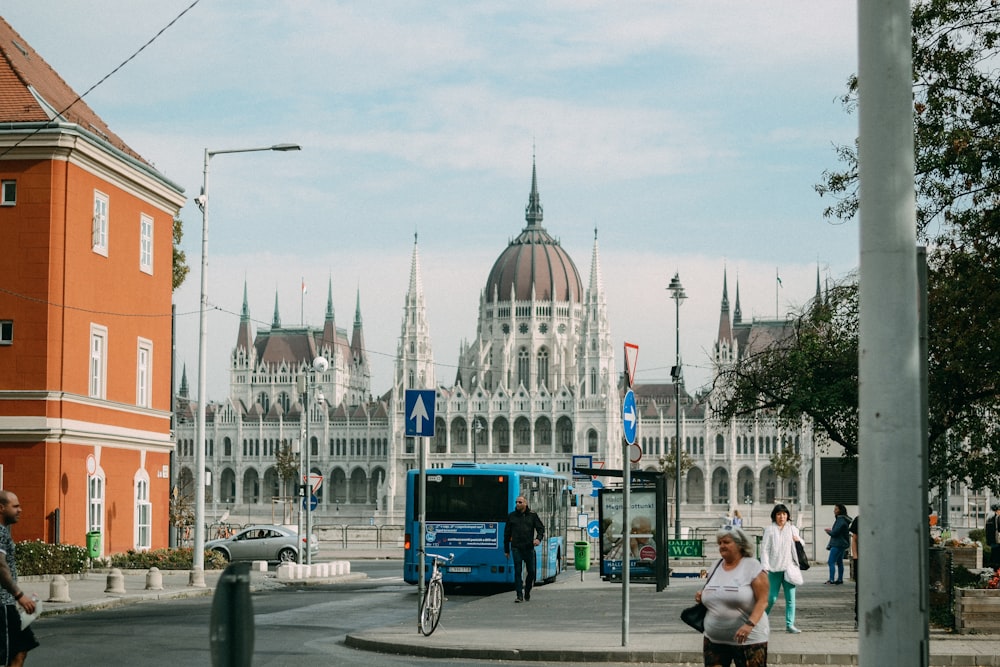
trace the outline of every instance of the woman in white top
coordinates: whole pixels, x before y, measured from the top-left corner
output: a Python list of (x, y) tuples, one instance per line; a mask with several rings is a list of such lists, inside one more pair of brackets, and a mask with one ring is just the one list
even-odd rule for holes
[(795, 626), (795, 608), (796, 586), (787, 579), (792, 578), (801, 583), (801, 574), (795, 554), (794, 541), (802, 542), (798, 529), (789, 520), (789, 510), (785, 505), (778, 503), (771, 512), (772, 524), (765, 529), (760, 551), (762, 568), (767, 572), (769, 583), (769, 592), (766, 613), (769, 613), (778, 596), (780, 587), (784, 587), (786, 632), (798, 634), (800, 630)]
[(704, 622), (704, 637), (703, 648), (705, 665), (729, 665), (734, 662), (737, 666), (754, 667), (767, 667), (767, 643), (769, 635), (769, 622), (765, 611), (768, 589), (767, 579), (759, 561), (752, 557), (753, 547), (747, 535), (739, 527), (723, 526), (716, 536), (722, 561), (714, 569), (704, 588), (696, 593), (695, 600), (704, 604), (708, 610)]

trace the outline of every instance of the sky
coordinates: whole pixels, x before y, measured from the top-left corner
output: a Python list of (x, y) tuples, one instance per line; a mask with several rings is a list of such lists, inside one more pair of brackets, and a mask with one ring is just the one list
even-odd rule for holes
[[(375, 396), (390, 388), (416, 234), (438, 383), (453, 383), (460, 344), (475, 337), (479, 297), (494, 261), (523, 227), (534, 159), (546, 230), (571, 254), (586, 288), (596, 232), (613, 342), (639, 345), (637, 381), (668, 380), (678, 331), (687, 387), (693, 390), (709, 382), (709, 353), (718, 328), (724, 274), (732, 302), (738, 280), (743, 319), (784, 317), (802, 307), (822, 282), (839, 280), (858, 266), (858, 222), (831, 222), (822, 216), (830, 201), (814, 193), (824, 171), (839, 168), (834, 147), (855, 141), (858, 121), (839, 102), (857, 66), (857, 3), (798, 0), (760, 2), (559, 0), (535, 2), (268, 0), (103, 0), (100, 8), (68, 0), (11, 0), (0, 13), (78, 94), (106, 78), (84, 99), (126, 143), (186, 192), (184, 249), (192, 272), (176, 294), (176, 359), (196, 393), (202, 218), (193, 201), (203, 185), (204, 152), (297, 143), (302, 151), (225, 154), (213, 156), (209, 169), (208, 398), (218, 401), (228, 395), (229, 365), (246, 283), (251, 316), (258, 328), (269, 328), (277, 294), (282, 325), (322, 324), (330, 283), (338, 326), (350, 329), (359, 298)], [(677, 272), (688, 296), (678, 312), (665, 287)]]

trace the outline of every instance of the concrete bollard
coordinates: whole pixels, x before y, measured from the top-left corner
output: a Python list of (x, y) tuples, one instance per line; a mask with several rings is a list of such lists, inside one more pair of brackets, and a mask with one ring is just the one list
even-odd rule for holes
[(294, 564), (290, 563), (281, 563), (278, 567), (276, 571), (277, 578), (281, 581), (288, 581), (294, 579)]
[(126, 592), (124, 585), (124, 577), (122, 571), (118, 568), (113, 568), (107, 576), (107, 585), (104, 593), (119, 594), (125, 594)]
[(268, 562), (264, 560), (256, 560), (252, 562), (251, 567), (251, 571), (262, 572), (266, 573), (268, 570)]
[(330, 569), (328, 563), (322, 563), (315, 566), (317, 569), (317, 576), (321, 578), (326, 578), (330, 576)]
[(151, 567), (146, 576), (145, 590), (150, 590), (159, 591), (164, 589), (162, 573), (155, 567)]
[(71, 602), (67, 580), (63, 575), (54, 575), (50, 582), (48, 602)]

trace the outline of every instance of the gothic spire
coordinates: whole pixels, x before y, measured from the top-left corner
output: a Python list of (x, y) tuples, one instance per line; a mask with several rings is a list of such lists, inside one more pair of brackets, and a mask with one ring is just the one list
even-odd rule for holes
[(543, 209), (540, 203), (540, 198), (537, 186), (537, 177), (535, 157), (533, 154), (532, 179), (531, 191), (529, 197), (529, 202), (526, 208), (525, 217), (529, 227), (541, 227), (541, 223), (543, 218)]
[(277, 329), (281, 327), (279, 308), (278, 293), (276, 288), (275, 296), (275, 300), (273, 317), (272, 322), (272, 329)]
[(742, 319), (739, 292), (739, 283), (737, 277), (736, 286), (735, 305), (734, 309), (733, 318), (733, 325), (741, 324)]

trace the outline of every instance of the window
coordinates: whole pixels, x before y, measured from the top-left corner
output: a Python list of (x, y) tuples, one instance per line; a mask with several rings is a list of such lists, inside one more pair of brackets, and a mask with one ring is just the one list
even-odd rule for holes
[(16, 203), (16, 197), (17, 189), (15, 180), (3, 180), (0, 186), (0, 205), (5, 206), (14, 206)]
[(94, 197), (94, 208), (92, 226), (92, 246), (94, 252), (107, 256), (108, 252), (108, 222), (109, 200), (107, 195), (95, 190)]
[(151, 504), (149, 498), (149, 480), (147, 471), (141, 470), (136, 473), (134, 492), (135, 492), (135, 524), (134, 547), (137, 552), (151, 549)]
[(13, 320), (0, 320), (0, 345), (12, 345), (13, 339)]
[(140, 219), (140, 271), (147, 273), (152, 274), (153, 270), (153, 218), (147, 215), (143, 214)]
[(88, 531), (93, 532), (103, 532), (104, 489), (105, 485), (105, 477), (103, 469), (98, 467), (88, 480)]
[(94, 398), (106, 398), (107, 338), (107, 328), (93, 324), (91, 326), (89, 395)]
[(137, 357), (137, 373), (136, 378), (137, 384), (136, 405), (140, 407), (151, 407), (152, 367), (152, 341), (140, 338), (138, 342)]
[(530, 381), (529, 377), (530, 367), (530, 356), (528, 350), (522, 347), (519, 351), (518, 355), (517, 370), (517, 382), (526, 387), (530, 387)]

